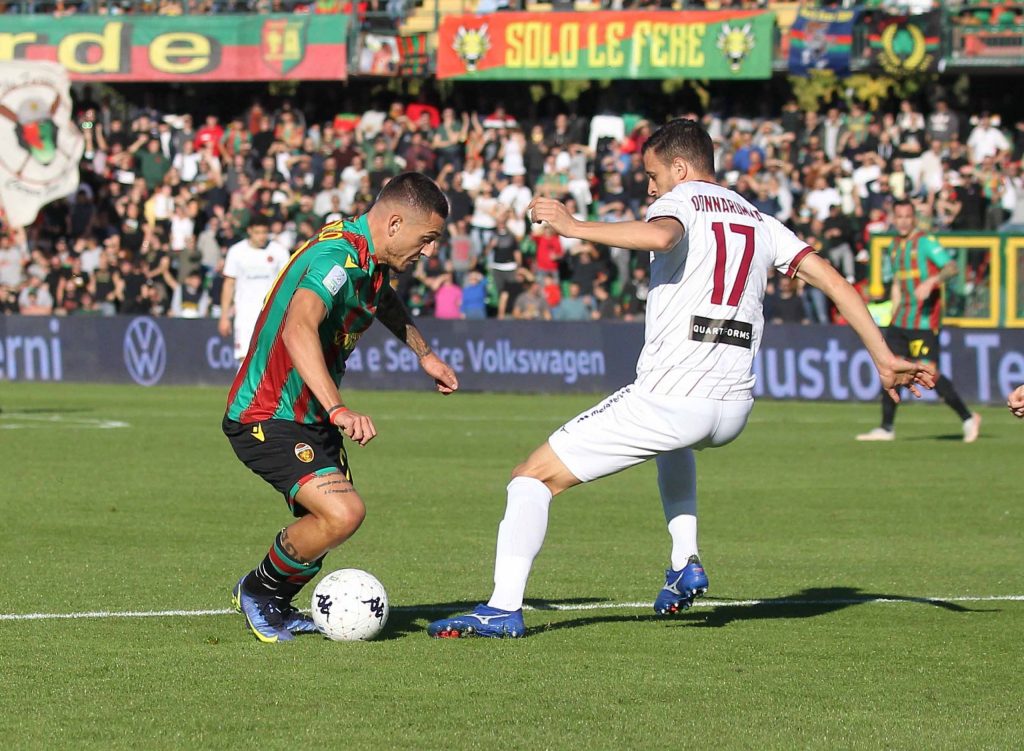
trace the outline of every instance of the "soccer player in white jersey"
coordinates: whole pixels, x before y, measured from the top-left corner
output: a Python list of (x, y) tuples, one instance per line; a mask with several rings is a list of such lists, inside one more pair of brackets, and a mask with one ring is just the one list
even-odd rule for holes
[(762, 301), (770, 268), (801, 279), (825, 291), (867, 347), (885, 389), (896, 399), (900, 386), (933, 388), (936, 374), (932, 366), (903, 360), (891, 352), (856, 291), (829, 265), (773, 217), (763, 215), (738, 194), (713, 183), (713, 149), (710, 137), (694, 120), (676, 120), (655, 131), (642, 150), (650, 195), (657, 197), (643, 221), (604, 223), (578, 221), (557, 201), (537, 197), (530, 205), (533, 222), (545, 221), (561, 236), (651, 253), (651, 285), (647, 303), (645, 343), (638, 362), (636, 381), (563, 425), (513, 471), (507, 490), (507, 509), (498, 530), (493, 592), (489, 602), (470, 613), (436, 621), (428, 626), (430, 636), (446, 638), (467, 636), (518, 637), (526, 633), (521, 609), (528, 576), (545, 537), (550, 502), (554, 496), (578, 484), (606, 476), (653, 458), (657, 464), (659, 489), (671, 540), (671, 565), (653, 606), (659, 616), (685, 611), (709, 584), (698, 555), (694, 450), (725, 445), (741, 434), (752, 408), (753, 364), (763, 329)]
[(281, 270), (288, 264), (290, 251), (276, 242), (269, 240), (269, 223), (261, 217), (255, 217), (247, 230), (248, 238), (235, 244), (228, 249), (223, 272), (224, 280), (221, 297), (221, 311), (219, 323), (219, 332), (224, 338), (234, 333), (234, 356), (239, 365), (245, 357), (265, 298)]

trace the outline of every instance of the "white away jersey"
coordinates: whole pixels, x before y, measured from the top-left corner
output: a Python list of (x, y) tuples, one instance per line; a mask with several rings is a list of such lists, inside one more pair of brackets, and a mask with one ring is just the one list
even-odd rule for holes
[(223, 274), (236, 280), (234, 299), (236, 318), (256, 320), (266, 297), (279, 273), (289, 261), (290, 253), (278, 243), (271, 241), (266, 248), (259, 250), (252, 247), (246, 239), (230, 247), (226, 256)]
[(763, 301), (769, 267), (791, 276), (805, 255), (813, 250), (772, 216), (763, 215), (736, 192), (711, 183), (684, 182), (654, 202), (645, 215), (648, 222), (665, 216), (680, 221), (686, 234), (672, 251), (651, 254), (651, 282), (646, 311), (645, 343), (637, 364), (637, 385), (653, 393), (730, 400), (751, 399), (754, 378), (751, 367), (763, 333)]

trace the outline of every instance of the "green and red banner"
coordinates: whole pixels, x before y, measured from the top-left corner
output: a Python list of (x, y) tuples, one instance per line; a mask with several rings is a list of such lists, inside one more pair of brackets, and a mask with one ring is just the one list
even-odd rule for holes
[(45, 60), (59, 62), (75, 81), (264, 81), (285, 79), (338, 80), (346, 78), (347, 44), (347, 16), (339, 15), (270, 14), (245, 16), (76, 16), (58, 17), (6, 15), (0, 28), (0, 61)]
[(438, 33), (437, 77), (466, 80), (655, 79), (686, 77), (721, 80), (744, 79), (767, 79), (771, 76), (774, 18), (772, 12), (732, 11), (680, 11), (556, 13), (537, 14), (508, 12), (482, 16), (445, 16)]

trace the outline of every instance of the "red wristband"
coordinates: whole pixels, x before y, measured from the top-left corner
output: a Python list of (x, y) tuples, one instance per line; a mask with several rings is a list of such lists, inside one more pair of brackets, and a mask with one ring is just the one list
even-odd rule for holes
[(334, 421), (335, 415), (341, 413), (349, 411), (349, 408), (343, 405), (337, 405), (328, 409), (329, 422), (333, 423)]

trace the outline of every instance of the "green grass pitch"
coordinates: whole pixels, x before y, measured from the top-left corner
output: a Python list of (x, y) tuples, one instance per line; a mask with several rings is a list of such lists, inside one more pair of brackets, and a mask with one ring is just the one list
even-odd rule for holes
[[(289, 515), (281, 498), (238, 463), (219, 429), (224, 390), (0, 384), (0, 503), (5, 527), (0, 590), (0, 736), (11, 749), (381, 749), (892, 748), (1007, 749), (1024, 747), (1021, 680), (1024, 595), (1024, 510), (1021, 487), (1024, 426), (1004, 410), (986, 409), (981, 440), (963, 446), (955, 416), (942, 405), (901, 407), (894, 444), (857, 444), (851, 437), (877, 423), (877, 406), (759, 402), (745, 433), (733, 445), (698, 455), (702, 554), (712, 583), (706, 603), (671, 621), (653, 618), (649, 604), (660, 585), (669, 547), (650, 465), (569, 492), (553, 503), (548, 540), (530, 583), (527, 639), (435, 641), (424, 635), (427, 621), (473, 604), (489, 594), (494, 543), (509, 470), (563, 421), (594, 402), (596, 397), (351, 392), (349, 403), (374, 417), (380, 434), (369, 447), (349, 449), (357, 484), (368, 505), (367, 521), (354, 539), (328, 557), (325, 569), (364, 567), (383, 580), (395, 609), (381, 641), (345, 644), (309, 637), (276, 647), (257, 644), (236, 615), (194, 613), (228, 608), (230, 586), (260, 558)], [(183, 615), (12, 620), (10, 614), (173, 611)]]

